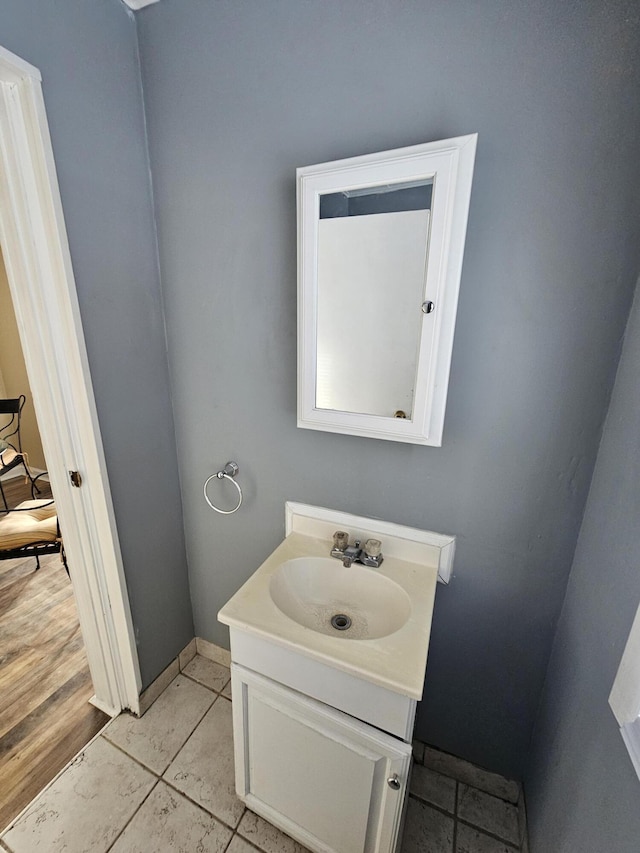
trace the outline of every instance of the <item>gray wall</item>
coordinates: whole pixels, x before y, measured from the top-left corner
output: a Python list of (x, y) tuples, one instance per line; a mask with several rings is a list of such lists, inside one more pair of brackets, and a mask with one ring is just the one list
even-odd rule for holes
[(45, 96), (83, 323), (137, 638), (143, 680), (146, 685), (193, 636), (165, 342), (135, 24), (121, 3), (110, 0), (66, 0), (62, 3), (37, 0), (0, 0), (0, 44), (41, 69)]
[[(216, 621), (217, 611), (282, 538), (287, 498), (458, 535), (455, 573), (449, 587), (438, 591), (424, 702), (419, 711), (418, 734), (431, 743), (513, 777), (521, 774), (578, 531), (638, 267), (637, 51), (638, 17), (634, 2), (486, 1), (482, 3), (297, 0), (166, 0), (137, 14), (157, 215), (194, 617), (197, 635), (225, 645), (228, 634)], [(296, 274), (295, 167), (476, 131), (479, 139), (443, 448), (435, 449), (296, 429)], [(202, 482), (229, 459), (237, 460), (246, 498), (240, 513), (229, 517), (216, 516), (202, 500)]]
[(640, 842), (640, 784), (607, 701), (640, 599), (640, 305), (639, 289), (628, 326), (618, 374), (553, 649), (538, 722), (526, 787), (532, 852), (637, 853)]

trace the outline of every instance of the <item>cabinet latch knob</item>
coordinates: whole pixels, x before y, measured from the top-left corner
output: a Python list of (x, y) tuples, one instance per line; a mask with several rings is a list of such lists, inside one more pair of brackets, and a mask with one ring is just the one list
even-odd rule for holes
[(401, 783), (397, 774), (394, 774), (387, 779), (387, 785), (394, 790), (399, 790), (401, 786)]

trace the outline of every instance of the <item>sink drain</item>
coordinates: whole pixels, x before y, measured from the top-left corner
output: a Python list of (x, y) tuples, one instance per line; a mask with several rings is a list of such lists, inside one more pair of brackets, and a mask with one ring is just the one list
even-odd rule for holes
[(335, 614), (330, 620), (332, 627), (338, 630), (342, 631), (346, 630), (351, 627), (352, 621), (350, 617), (345, 614)]

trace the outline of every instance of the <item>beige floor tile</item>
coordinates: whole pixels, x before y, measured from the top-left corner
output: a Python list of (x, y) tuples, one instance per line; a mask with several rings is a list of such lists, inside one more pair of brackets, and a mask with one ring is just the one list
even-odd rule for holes
[(495, 834), (506, 841), (516, 845), (519, 843), (518, 817), (517, 807), (500, 799), (465, 785), (460, 785), (459, 789), (457, 814), (461, 819), (470, 823), (479, 828)]
[(197, 655), (184, 667), (184, 673), (196, 681), (213, 690), (220, 692), (230, 680), (231, 676), (229, 668), (199, 655)]
[(162, 774), (214, 701), (215, 695), (205, 688), (179, 674), (141, 719), (128, 714), (121, 714), (105, 731), (106, 738), (158, 774)]
[(252, 846), (239, 836), (236, 834), (233, 838), (231, 843), (227, 849), (226, 853), (256, 853), (255, 848)]
[(112, 848), (110, 853), (149, 853), (149, 851), (161, 851), (165, 853), (223, 853), (233, 832), (164, 783), (160, 781)]
[(423, 761), (425, 766), (438, 772), (497, 797), (515, 804), (518, 800), (520, 791), (518, 783), (507, 779), (501, 775), (484, 770), (467, 761), (426, 746), (424, 750)]
[(455, 853), (516, 853), (517, 848), (497, 840), (474, 828), (458, 822), (456, 834), (456, 846)]
[(228, 683), (221, 692), (221, 694), (229, 699), (232, 699), (232, 683), (230, 680)]
[(408, 801), (407, 812), (401, 851), (407, 853), (453, 853), (453, 831), (454, 823), (453, 819), (423, 803), (410, 797)]
[(205, 716), (164, 774), (167, 781), (228, 825), (236, 828), (245, 806), (236, 796), (235, 787), (231, 705), (227, 699), (219, 697)]
[(413, 765), (410, 784), (410, 792), (432, 804), (436, 805), (453, 814), (455, 811), (456, 781), (420, 765)]
[(154, 776), (110, 743), (99, 736), (54, 783), (37, 798), (27, 812), (3, 838), (14, 853), (101, 853), (107, 850), (156, 783)]
[(248, 809), (243, 816), (237, 831), (241, 835), (265, 853), (308, 853), (307, 848), (288, 836), (272, 825)]

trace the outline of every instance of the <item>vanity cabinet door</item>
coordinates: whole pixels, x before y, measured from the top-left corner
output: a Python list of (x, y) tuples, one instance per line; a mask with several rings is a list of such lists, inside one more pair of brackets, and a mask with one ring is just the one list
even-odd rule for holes
[(273, 682), (242, 667), (233, 664), (232, 669), (236, 790), (247, 806), (312, 850), (321, 853), (389, 853), (395, 850), (401, 821), (411, 758), (411, 746), (341, 712)]

